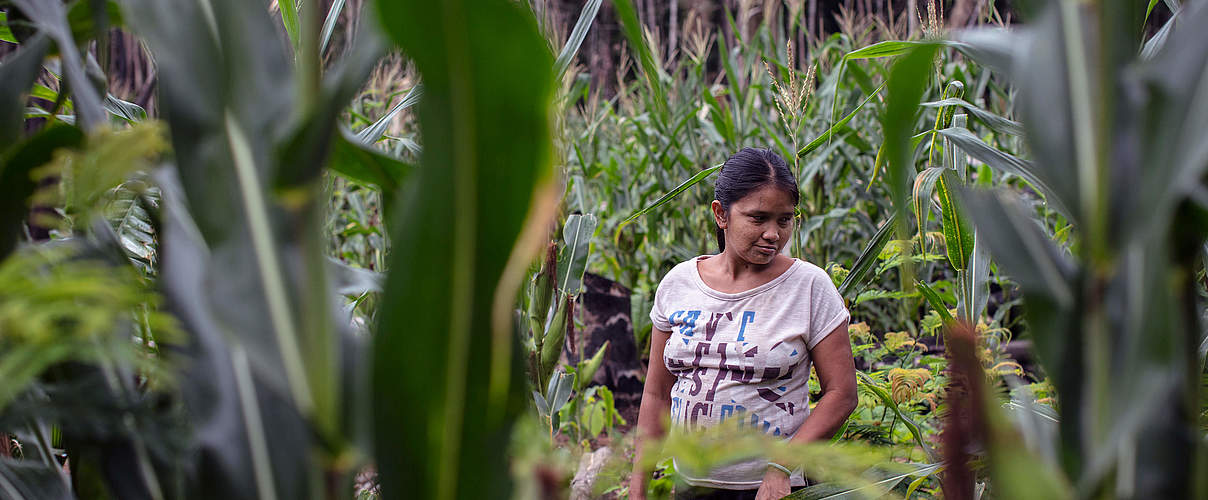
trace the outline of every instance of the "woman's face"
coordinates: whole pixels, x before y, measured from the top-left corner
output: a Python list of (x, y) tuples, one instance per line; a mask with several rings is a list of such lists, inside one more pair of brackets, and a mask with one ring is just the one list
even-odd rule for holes
[(794, 222), (794, 205), (791, 195), (784, 190), (769, 184), (756, 189), (731, 205), (728, 213), (721, 209), (720, 201), (713, 201), (714, 213), (718, 223), (725, 230), (726, 250), (753, 264), (760, 265), (770, 264), (787, 243), (792, 233)]

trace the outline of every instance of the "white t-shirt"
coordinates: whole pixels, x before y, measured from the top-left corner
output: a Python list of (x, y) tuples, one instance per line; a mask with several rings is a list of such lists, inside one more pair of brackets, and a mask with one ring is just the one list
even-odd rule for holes
[[(664, 347), (664, 363), (676, 380), (670, 395), (672, 431), (712, 426), (731, 418), (741, 418), (741, 425), (750, 425), (770, 435), (791, 439), (809, 414), (809, 389), (810, 349), (850, 317), (842, 299), (825, 271), (805, 261), (795, 260), (788, 270), (767, 283), (740, 293), (724, 293), (708, 287), (700, 277), (697, 262), (709, 256), (699, 256), (677, 265), (660, 281), (650, 316), (655, 328), (672, 333)], [(694, 477), (678, 471), (690, 485), (727, 489), (757, 489), (767, 468), (767, 461), (758, 459), (716, 467), (704, 477)], [(805, 485), (799, 474), (793, 476), (793, 486)]]

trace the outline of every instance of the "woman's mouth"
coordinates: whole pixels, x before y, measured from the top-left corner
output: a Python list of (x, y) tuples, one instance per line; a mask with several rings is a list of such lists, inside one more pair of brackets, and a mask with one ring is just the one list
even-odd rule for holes
[(759, 253), (767, 255), (773, 255), (776, 253), (776, 249), (774, 247), (758, 246), (758, 245), (754, 247)]

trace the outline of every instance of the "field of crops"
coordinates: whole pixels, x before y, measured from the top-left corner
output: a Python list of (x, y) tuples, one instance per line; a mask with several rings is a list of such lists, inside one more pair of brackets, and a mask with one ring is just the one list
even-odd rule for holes
[[(1100, 0), (998, 5), (993, 2), (845, 2), (823, 23), (813, 0), (719, 1), (322, 0), (0, 0), (0, 498), (323, 498), (629, 498), (632, 472), (653, 474), (647, 495), (667, 499), (683, 472), (757, 455), (792, 463), (816, 482), (785, 498), (1208, 498), (1208, 275), (1208, 34), (1205, 2)], [(635, 461), (636, 420), (654, 331), (650, 314), (659, 280), (678, 263), (718, 251), (710, 205), (719, 165), (743, 147), (767, 148), (786, 159), (801, 199), (785, 253), (825, 269), (849, 309), (859, 402), (831, 442), (789, 446), (756, 433), (670, 434)], [(811, 372), (810, 393), (825, 390)]]

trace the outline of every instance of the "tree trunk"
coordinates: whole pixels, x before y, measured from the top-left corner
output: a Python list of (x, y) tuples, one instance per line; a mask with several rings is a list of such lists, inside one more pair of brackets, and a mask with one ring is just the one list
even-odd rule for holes
[(908, 36), (911, 36), (918, 32), (919, 28), (919, 13), (917, 0), (907, 0), (907, 13), (909, 30), (908, 28)]
[(820, 24), (817, 17), (817, 0), (809, 0), (808, 5), (808, 17), (806, 27), (810, 40), (817, 40), (821, 38), (820, 29)]
[(675, 52), (677, 47), (678, 11), (678, 0), (671, 0), (668, 2), (669, 20), (669, 26), (667, 46), (667, 57), (670, 59)]

